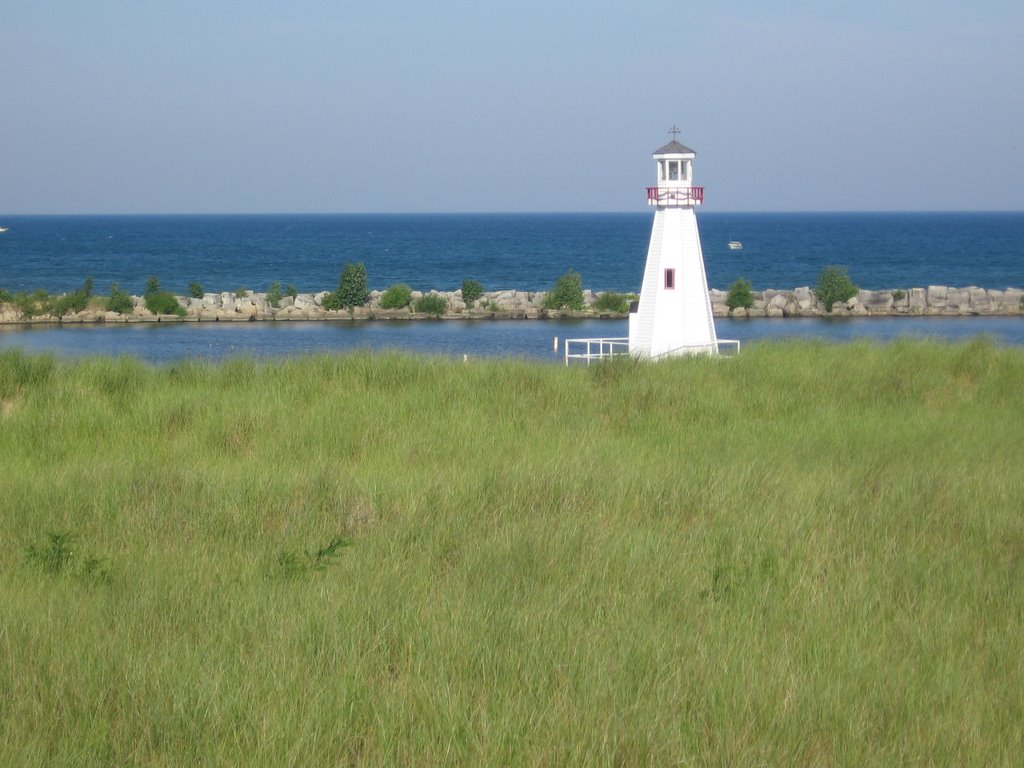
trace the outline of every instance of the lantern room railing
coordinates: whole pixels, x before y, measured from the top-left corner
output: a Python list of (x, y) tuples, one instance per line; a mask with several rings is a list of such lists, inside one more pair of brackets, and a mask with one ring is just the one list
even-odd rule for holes
[(684, 205), (689, 206), (702, 204), (704, 197), (704, 187), (647, 187), (649, 205)]

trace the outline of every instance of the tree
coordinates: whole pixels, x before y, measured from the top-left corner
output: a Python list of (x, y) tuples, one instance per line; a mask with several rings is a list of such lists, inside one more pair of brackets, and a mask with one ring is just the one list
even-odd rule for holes
[(463, 281), (461, 289), (462, 293), (462, 298), (467, 307), (471, 307), (475, 301), (483, 295), (484, 291), (484, 286), (478, 281), (471, 279), (467, 279)]
[(754, 298), (752, 292), (752, 286), (744, 277), (740, 277), (729, 286), (728, 293), (726, 299), (726, 305), (731, 309), (742, 308), (750, 309), (754, 303)]
[(851, 280), (845, 268), (838, 266), (828, 266), (821, 272), (815, 291), (815, 295), (824, 305), (827, 312), (831, 312), (834, 303), (847, 301), (858, 293), (858, 288)]
[(543, 305), (545, 309), (567, 309), (579, 311), (584, 308), (580, 274), (570, 269), (557, 280), (555, 286), (546, 296)]
[(351, 310), (355, 307), (364, 305), (369, 300), (369, 291), (367, 285), (367, 277), (364, 264), (360, 262), (346, 262), (340, 277), (338, 288), (323, 299), (323, 306), (327, 309), (346, 309)]

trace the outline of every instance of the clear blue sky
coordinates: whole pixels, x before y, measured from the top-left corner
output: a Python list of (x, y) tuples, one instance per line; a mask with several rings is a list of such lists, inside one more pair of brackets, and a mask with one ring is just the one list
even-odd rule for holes
[(516, 2), (391, 0), (250, 0), (164, 0), (0, 0), (0, 213), (579, 211), (644, 211), (644, 187), (654, 180), (650, 153), (665, 141), (674, 122), (697, 153), (695, 180), (707, 187), (707, 211), (896, 210), (1024, 210), (1024, 4), (1018, 0), (759, 1), (709, 2), (520, 0)]

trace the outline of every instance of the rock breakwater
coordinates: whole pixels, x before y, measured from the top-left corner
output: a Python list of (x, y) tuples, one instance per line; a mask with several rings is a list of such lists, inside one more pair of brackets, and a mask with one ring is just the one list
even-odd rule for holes
[[(589, 290), (583, 292), (585, 310), (577, 311), (544, 309), (545, 292), (509, 290), (487, 292), (474, 302), (464, 302), (461, 291), (412, 291), (413, 306), (389, 310), (380, 306), (382, 291), (372, 291), (368, 303), (350, 310), (328, 310), (322, 304), (328, 292), (284, 296), (273, 307), (264, 293), (207, 293), (200, 297), (178, 296), (184, 315), (155, 315), (146, 308), (143, 297), (132, 297), (132, 310), (124, 313), (108, 311), (100, 297), (94, 297), (86, 310), (59, 315), (44, 312), (27, 315), (16, 303), (0, 304), (0, 324), (69, 323), (210, 322), (314, 320), (390, 320), (442, 318), (447, 319), (537, 319), (563, 317), (621, 317), (625, 314), (595, 308), (600, 293)], [(808, 286), (789, 290), (754, 291), (752, 307), (730, 309), (727, 292), (715, 289), (708, 292), (715, 317), (770, 318), (844, 316), (923, 316), (1022, 315), (1024, 288), (988, 289), (973, 286), (965, 287), (930, 286), (921, 288), (870, 291), (862, 290), (847, 302), (835, 303), (829, 313)], [(423, 295), (434, 295), (443, 300), (447, 309), (440, 315), (417, 313), (413, 307)]]

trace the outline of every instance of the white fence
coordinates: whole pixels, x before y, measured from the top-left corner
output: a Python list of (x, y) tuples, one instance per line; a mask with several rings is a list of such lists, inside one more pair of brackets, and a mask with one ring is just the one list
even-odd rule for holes
[(567, 366), (571, 360), (585, 360), (588, 366), (592, 360), (599, 360), (618, 355), (629, 355), (629, 345), (628, 338), (583, 338), (581, 339), (564, 339), (564, 359)]
[[(564, 339), (564, 361), (567, 366), (571, 360), (583, 360), (589, 365), (591, 361), (629, 354), (628, 338), (586, 338), (568, 339)], [(734, 356), (740, 352), (740, 340), (718, 339), (716, 344), (693, 345), (680, 347), (652, 356), (648, 359), (659, 359), (670, 356), (689, 354), (712, 354)]]

